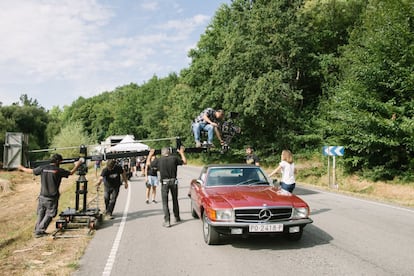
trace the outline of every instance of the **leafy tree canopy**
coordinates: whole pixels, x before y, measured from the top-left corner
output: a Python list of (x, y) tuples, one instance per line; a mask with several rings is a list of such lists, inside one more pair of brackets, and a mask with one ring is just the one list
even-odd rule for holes
[[(96, 143), (111, 135), (130, 134), (141, 140), (181, 136), (187, 146), (194, 143), (190, 128), (192, 119), (207, 107), (220, 108), (241, 113), (238, 122), (243, 131), (233, 144), (235, 160), (242, 161), (243, 148), (247, 143), (253, 146), (264, 162), (278, 162), (281, 150), (287, 148), (296, 153), (311, 151), (319, 154), (323, 145), (342, 145), (347, 149), (343, 160), (348, 172), (357, 171), (375, 179), (388, 179), (398, 175), (409, 176), (413, 170), (414, 126), (414, 104), (412, 95), (414, 85), (413, 6), (410, 0), (255, 0), (235, 0), (229, 5), (221, 5), (195, 47), (187, 53), (191, 59), (189, 67), (163, 78), (154, 76), (142, 85), (130, 83), (87, 99), (81, 97), (62, 110), (54, 109), (47, 112), (33, 100), (24, 95), (20, 99), (22, 103), (6, 107), (0, 106), (0, 130), (24, 131), (33, 135), (31, 147), (42, 147), (61, 136), (68, 126), (79, 131), (79, 137), (87, 137)], [(172, 141), (156, 141), (148, 143), (153, 147), (162, 146)]]

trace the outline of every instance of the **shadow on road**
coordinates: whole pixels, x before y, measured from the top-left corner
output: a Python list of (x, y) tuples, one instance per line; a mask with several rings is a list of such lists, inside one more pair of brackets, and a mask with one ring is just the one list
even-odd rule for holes
[[(158, 216), (163, 214), (162, 205), (160, 205), (161, 209), (154, 209), (142, 210), (134, 212), (128, 213), (127, 219), (125, 220), (129, 221), (142, 218), (153, 216)], [(102, 229), (104, 228), (111, 227), (116, 224), (120, 223), (122, 219), (122, 213), (114, 213), (114, 219), (109, 220), (105, 219), (99, 226), (98, 229)]]
[(283, 234), (262, 235), (258, 236), (251, 236), (246, 238), (238, 237), (222, 237), (221, 241), (223, 245), (227, 244), (231, 244), (233, 247), (254, 250), (270, 249), (277, 250), (289, 250), (296, 249), (309, 248), (329, 244), (332, 239), (332, 236), (316, 226), (311, 224), (306, 226), (301, 241), (291, 241), (286, 239)]
[(293, 192), (296, 195), (300, 196), (307, 195), (318, 194), (318, 192), (314, 190), (311, 190), (304, 188), (296, 186), (296, 187)]

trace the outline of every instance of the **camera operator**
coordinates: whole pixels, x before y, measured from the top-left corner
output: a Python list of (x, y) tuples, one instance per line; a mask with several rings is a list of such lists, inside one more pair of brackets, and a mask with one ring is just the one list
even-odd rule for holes
[(59, 167), (63, 159), (62, 155), (58, 154), (53, 154), (50, 164), (44, 166), (40, 166), (33, 169), (24, 167), (20, 165), (18, 169), (23, 172), (41, 176), (41, 187), (40, 194), (38, 198), (37, 217), (35, 228), (35, 237), (38, 238), (47, 235), (46, 230), (53, 218), (57, 215), (58, 207), (58, 202), (60, 195), (59, 188), (63, 177), (68, 178), (69, 175), (73, 175), (84, 161), (83, 157), (75, 162), (75, 165), (71, 171), (66, 170)]
[(202, 144), (201, 145), (200, 139), (201, 131), (207, 131), (208, 138), (207, 139), (207, 147), (214, 147), (213, 143), (214, 133), (215, 132), (222, 146), (224, 143), (219, 128), (219, 123), (224, 117), (225, 114), (223, 109), (214, 110), (213, 108), (207, 108), (203, 110), (197, 118), (195, 118), (192, 124), (192, 129), (194, 136), (197, 149), (200, 148)]
[(129, 188), (128, 187), (128, 181), (126, 173), (122, 166), (117, 163), (116, 160), (112, 159), (108, 163), (106, 167), (102, 171), (99, 180), (96, 184), (98, 189), (103, 180), (104, 184), (104, 200), (106, 209), (105, 216), (110, 219), (113, 219), (113, 215), (112, 215), (116, 202), (119, 192), (120, 186), (122, 185), (121, 178), (122, 175), (122, 180), (125, 184), (125, 189)]

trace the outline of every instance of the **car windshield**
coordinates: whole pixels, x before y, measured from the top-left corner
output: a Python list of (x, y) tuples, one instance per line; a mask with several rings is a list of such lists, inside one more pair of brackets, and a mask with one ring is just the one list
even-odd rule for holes
[(205, 182), (207, 186), (224, 186), (247, 185), (270, 185), (265, 175), (259, 167), (238, 168), (230, 167), (223, 167), (219, 168), (213, 168), (209, 169), (206, 178), (206, 182)]

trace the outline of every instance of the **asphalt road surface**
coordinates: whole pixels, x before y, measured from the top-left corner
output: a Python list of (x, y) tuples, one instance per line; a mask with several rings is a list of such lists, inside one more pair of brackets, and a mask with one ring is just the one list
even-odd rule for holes
[(128, 191), (122, 187), (114, 213), (116, 219), (104, 222), (97, 231), (80, 262), (80, 266), (75, 275), (249, 275), (414, 275), (414, 210), (384, 204), (316, 190), (312, 190), (297, 186), (295, 193), (302, 197), (311, 206), (314, 223), (305, 227), (302, 239), (298, 242), (292, 242), (278, 236), (226, 239), (221, 245), (209, 246), (204, 243), (202, 233), (201, 221), (192, 218), (190, 211), (190, 201), (187, 196), (190, 180), (197, 177), (200, 169), (196, 167), (184, 166), (179, 168), (179, 199), (182, 222), (175, 224), (170, 228), (162, 227), (163, 217), (160, 190), (157, 191), (157, 204), (145, 204), (145, 186), (143, 177), (132, 177)]

